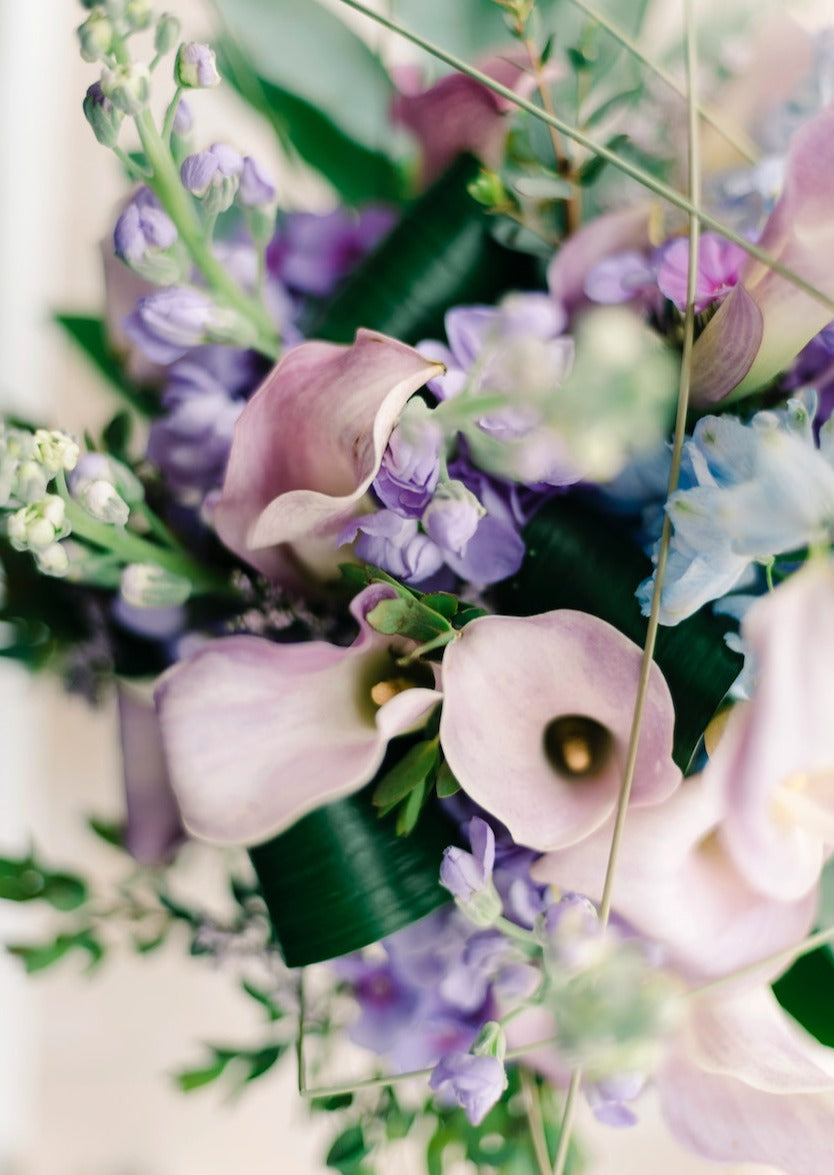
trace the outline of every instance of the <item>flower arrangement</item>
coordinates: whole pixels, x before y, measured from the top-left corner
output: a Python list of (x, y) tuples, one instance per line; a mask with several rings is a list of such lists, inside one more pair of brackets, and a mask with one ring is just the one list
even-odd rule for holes
[[(92, 78), (82, 109), (95, 137), (125, 169), (125, 196), (104, 243), (106, 311), (102, 319), (60, 314), (61, 326), (108, 378), (120, 407), (99, 438), (8, 417), (0, 432), (4, 655), (58, 675), (93, 702), (116, 697), (123, 755), (125, 822), (91, 827), (135, 863), (105, 914), (88, 879), (31, 853), (0, 858), (0, 898), (49, 904), (60, 924), (53, 938), (8, 946), (33, 973), (81, 951), (96, 966), (105, 955), (104, 919), (124, 919), (144, 954), (183, 929), (193, 953), (222, 961), (269, 1017), (260, 1048), (213, 1048), (206, 1064), (178, 1075), (182, 1089), (266, 1074), (294, 1045), (300, 1094), (336, 1120), (327, 1166), (348, 1175), (380, 1171), (391, 1140), (418, 1139), (430, 1175), (444, 1175), (461, 1151), (475, 1168), (515, 1175), (583, 1170), (573, 1119), (581, 1099), (607, 1127), (640, 1129), (641, 1099), (651, 1087), (676, 1140), (711, 1161), (765, 1163), (791, 1175), (827, 1175), (834, 1132), (834, 934), (827, 863), (834, 840), (834, 627), (834, 263), (834, 117), (830, 34), (800, 39), (773, 96), (757, 85), (755, 53), (738, 69), (700, 33), (688, 0), (665, 67), (643, 45), (651, 5), (457, 0), (456, 16), (402, 0), (396, 20), (356, 0), (338, 1), (423, 54), (391, 69), (335, 11), (311, 3), (218, 0), (213, 45), (183, 39), (179, 20), (141, 0), (89, 2), (77, 35)], [(223, 83), (274, 127), (282, 158), (318, 172), (339, 202), (326, 214), (280, 207), (271, 167), (239, 143), (213, 142), (200, 120), (200, 91)], [(171, 862), (195, 840), (228, 847), (233, 914), (224, 920), (178, 897)], [(324, 66), (312, 76), (302, 62), (313, 44)]]

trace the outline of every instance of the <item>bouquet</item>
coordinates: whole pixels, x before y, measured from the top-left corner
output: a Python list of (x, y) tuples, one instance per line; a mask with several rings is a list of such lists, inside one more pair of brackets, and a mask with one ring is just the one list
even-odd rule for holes
[[(653, 38), (653, 5), (556, 0), (457, 0), (454, 7), (400, 0), (391, 16), (359, 1), (217, 0), (205, 43), (146, 0), (84, 0), (77, 37), (92, 80), (81, 105), (91, 131), (124, 171), (124, 197), (103, 240), (103, 315), (58, 314), (59, 325), (110, 383), (115, 411), (101, 435), (74, 436), (49, 422), (8, 416), (0, 430), (3, 655), (59, 677), (93, 704), (115, 699), (123, 757), (124, 820), (89, 827), (130, 859), (116, 901), (105, 902), (85, 875), (32, 850), (0, 858), (0, 898), (51, 907), (55, 933), (7, 945), (30, 973), (80, 954), (99, 966), (120, 924), (139, 955), (176, 938), (223, 967), (266, 1016), (257, 1048), (212, 1047), (206, 1061), (177, 1075), (182, 1090), (250, 1081), (295, 1058), (300, 1096), (334, 1120), (327, 1167), (349, 1175), (385, 1170), (391, 1144), (410, 1138), (433, 1175), (455, 1167), (527, 1175), (586, 1169), (576, 1110), (583, 1102), (608, 1129), (637, 1129), (650, 1090), (674, 1138), (706, 1160), (767, 1164), (791, 1175), (827, 1175), (834, 1136), (834, 921), (828, 860), (834, 841), (834, 431), (834, 62), (830, 32), (810, 37), (782, 19), (757, 30), (734, 11), (699, 24), (689, 0), (666, 40)], [(201, 91), (227, 85), (276, 132), (271, 160), (213, 137), (200, 112)], [(232, 911), (220, 917), (179, 894), (175, 864), (198, 840), (224, 848)], [(331, 210), (316, 213), (277, 194), (295, 171), (317, 174)]]

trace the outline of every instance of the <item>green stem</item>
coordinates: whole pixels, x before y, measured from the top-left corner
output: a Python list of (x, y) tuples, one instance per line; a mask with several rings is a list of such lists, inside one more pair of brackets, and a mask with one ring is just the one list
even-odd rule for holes
[(164, 144), (169, 144), (173, 130), (173, 126), (176, 115), (177, 108), (183, 93), (183, 87), (178, 85), (173, 98), (166, 111), (161, 132), (161, 138)]
[(121, 527), (94, 519), (59, 485), (60, 491), (65, 500), (66, 518), (73, 535), (109, 552), (125, 564), (142, 563), (155, 564), (189, 581), (195, 593), (231, 594), (232, 590), (226, 578), (207, 569), (183, 552), (163, 548)]
[(146, 182), (151, 178), (149, 173), (138, 164), (120, 147), (114, 146), (112, 149), (115, 155), (119, 160), (130, 178), (142, 182)]
[(190, 196), (183, 187), (174, 161), (155, 124), (150, 111), (146, 110), (136, 117), (135, 122), (146, 157), (154, 175), (149, 182), (173, 222), (191, 257), (219, 298), (253, 324), (257, 332), (256, 348), (271, 359), (278, 358), (279, 342), (275, 326), (262, 304), (244, 293), (233, 280), (213, 253)]

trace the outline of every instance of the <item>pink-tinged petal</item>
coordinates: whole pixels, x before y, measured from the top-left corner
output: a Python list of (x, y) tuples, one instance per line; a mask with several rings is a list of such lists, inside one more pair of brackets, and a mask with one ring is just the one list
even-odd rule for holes
[[(693, 977), (714, 977), (751, 963), (798, 942), (812, 925), (816, 903), (813, 893), (793, 902), (772, 900), (749, 887), (724, 850), (716, 832), (722, 809), (721, 796), (710, 782), (698, 777), (687, 780), (665, 803), (633, 809), (628, 815), (618, 858), (614, 900), (616, 912), (641, 933), (664, 944), (674, 965)], [(581, 892), (598, 901), (602, 894), (611, 844), (613, 820), (580, 844), (546, 855), (532, 869), (535, 880), (556, 885), (561, 890)]]
[[(444, 701), (440, 737), (449, 765), (465, 792), (508, 827), (517, 842), (543, 851), (574, 843), (597, 829), (613, 811), (620, 785), (641, 659), (640, 649), (609, 624), (581, 612), (563, 610), (526, 618), (490, 616), (473, 621), (446, 650), (443, 662)], [(653, 667), (632, 799), (636, 804), (658, 802), (676, 789), (681, 777), (671, 758), (674, 713), (668, 688), (657, 666)], [(608, 732), (608, 740), (593, 770), (582, 777), (556, 768), (545, 750), (545, 734), (553, 720), (571, 716), (591, 720)]]
[[(784, 190), (758, 242), (765, 251), (828, 297), (834, 299), (834, 221), (829, 213), (834, 201), (834, 105), (830, 105), (796, 131), (787, 159)], [(751, 365), (732, 392), (734, 399), (761, 387), (787, 367), (804, 345), (833, 319), (832, 310), (765, 265), (751, 258), (740, 273), (740, 279), (762, 316), (761, 344)], [(708, 346), (715, 348), (734, 346), (732, 336), (734, 325), (732, 317), (715, 315), (699, 341), (714, 335)], [(695, 403), (710, 403), (719, 398), (714, 387), (707, 399), (700, 395)]]
[(174, 851), (184, 834), (179, 809), (170, 783), (157, 716), (152, 701), (144, 698), (128, 687), (120, 685), (117, 695), (125, 797), (127, 813), (125, 847), (138, 862), (145, 865), (156, 865), (170, 861)]
[(751, 704), (736, 708), (705, 772), (724, 798), (726, 809), (721, 835), (735, 863), (751, 886), (775, 898), (792, 899), (807, 893), (817, 884), (824, 857), (824, 845), (834, 843), (834, 729), (831, 706), (834, 695), (834, 571), (827, 560), (817, 559), (753, 605), (745, 617), (741, 631), (758, 664), (758, 681)]
[(377, 707), (369, 695), (373, 684), (399, 675), (393, 660), (400, 649), (369, 627), (363, 617), (389, 589), (377, 584), (357, 597), (352, 608), (362, 630), (351, 647), (341, 648), (319, 641), (293, 645), (275, 644), (251, 635), (217, 639), (163, 675), (155, 696), (171, 778), (187, 828), (197, 836), (220, 844), (253, 844), (268, 840), (311, 810), (358, 790), (373, 777), (383, 758), (388, 739), (408, 731), (438, 703), (441, 694), (425, 687), (406, 690)]
[(236, 426), (225, 482), (213, 519), (220, 538), (232, 550), (269, 576), (292, 583), (299, 580), (299, 565), (326, 577), (344, 557), (337, 554), (335, 537), (348, 517), (362, 513), (361, 502), (379, 468), (393, 426), (411, 394), (443, 369), (411, 348), (376, 332), (360, 331), (351, 347), (311, 341), (292, 349), (268, 376), (241, 414)]
[(680, 1035), (656, 1077), (662, 1112), (672, 1132), (684, 1146), (715, 1161), (743, 1161), (767, 1163), (790, 1175), (829, 1175), (834, 1135), (834, 1077), (829, 1054), (806, 1035), (791, 1027), (770, 993), (745, 992), (729, 1006), (698, 1009), (694, 1019)]
[[(422, 157), (421, 179), (424, 187), (441, 175), (459, 155), (466, 153), (474, 155), (490, 168), (498, 168), (503, 160), (504, 143), (509, 126), (507, 113), (515, 108), (510, 101), (470, 77), (455, 73), (445, 77), (422, 92), (401, 92), (392, 105), (392, 120), (406, 127), (419, 141)], [(503, 57), (491, 57), (480, 64), (481, 71), (525, 98), (535, 90), (536, 82), (524, 60), (514, 54)]]
[(721, 401), (742, 382), (752, 366), (760, 349), (763, 332), (763, 319), (761, 310), (745, 287), (740, 284), (735, 287), (723, 302), (706, 329), (697, 340), (693, 349), (690, 392), (693, 405), (703, 408)]
[(614, 254), (647, 249), (651, 245), (650, 229), (653, 213), (651, 204), (644, 204), (621, 211), (605, 214), (588, 223), (567, 239), (558, 249), (548, 268), (548, 285), (552, 296), (570, 311), (585, 301), (585, 283), (588, 276), (599, 263)]

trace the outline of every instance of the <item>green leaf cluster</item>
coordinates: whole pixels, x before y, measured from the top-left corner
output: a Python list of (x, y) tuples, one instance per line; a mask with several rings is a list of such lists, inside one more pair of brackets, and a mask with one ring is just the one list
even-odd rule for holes
[(79, 876), (68, 872), (51, 870), (38, 861), (32, 851), (20, 858), (0, 857), (0, 899), (18, 902), (41, 900), (61, 912), (75, 911), (88, 900), (88, 888), (86, 882)]
[(174, 1079), (181, 1092), (192, 1092), (215, 1082), (229, 1070), (238, 1091), (271, 1070), (289, 1048), (284, 1041), (253, 1048), (208, 1045), (210, 1057), (205, 1064), (180, 1071), (174, 1075)]

